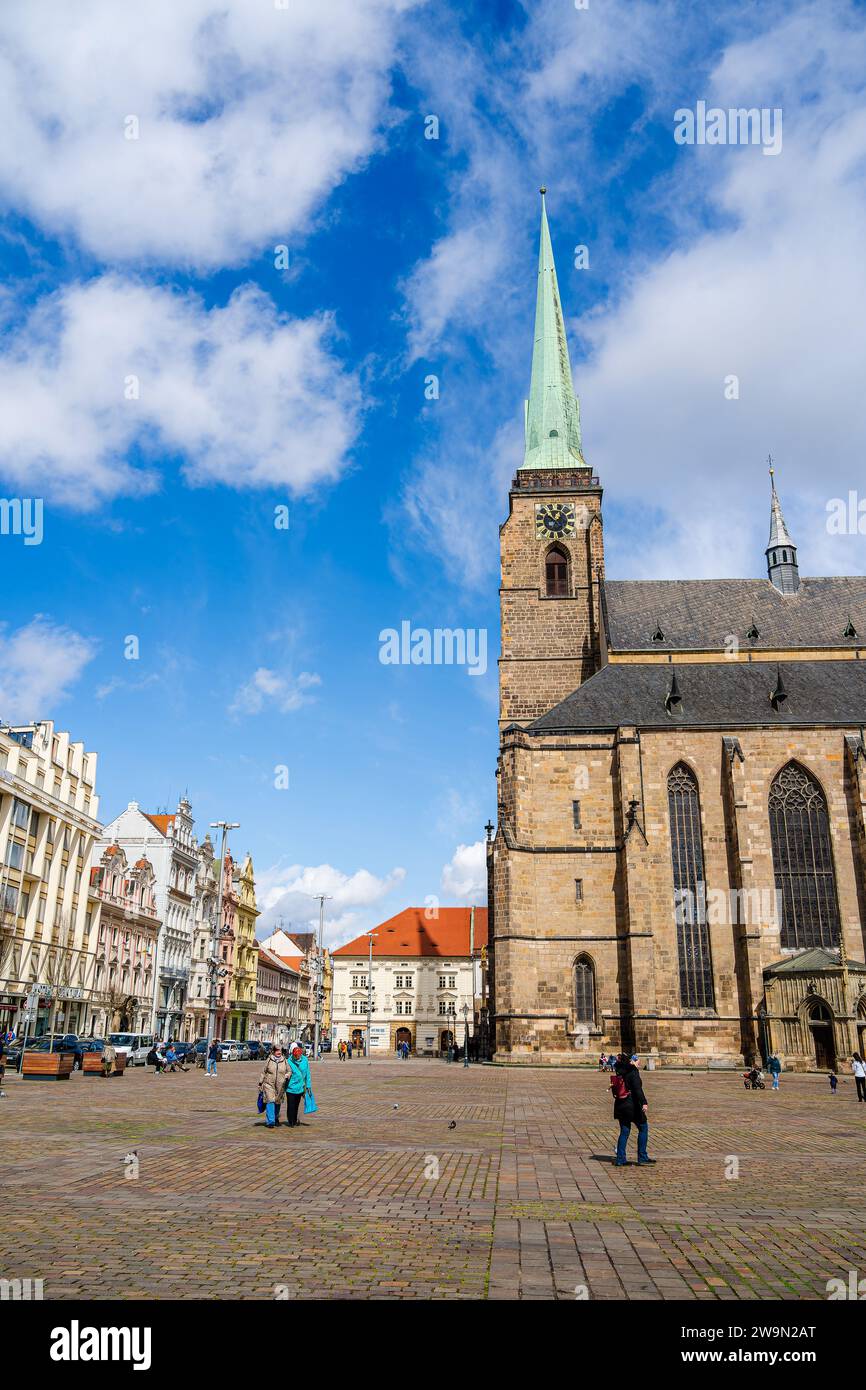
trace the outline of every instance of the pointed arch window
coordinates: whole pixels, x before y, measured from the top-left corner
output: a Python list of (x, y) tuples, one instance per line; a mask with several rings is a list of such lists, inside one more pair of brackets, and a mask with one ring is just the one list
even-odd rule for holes
[(817, 780), (797, 763), (792, 761), (782, 768), (772, 783), (769, 796), (769, 815), (775, 882), (781, 921), (781, 943), (784, 948), (833, 947), (839, 944), (840, 922), (826, 798)]
[(683, 763), (678, 763), (668, 776), (668, 786), (674, 901), (680, 985), (680, 999), (683, 1007), (710, 1009), (715, 1007), (712, 961), (706, 913), (706, 894), (698, 785), (694, 773)]
[(595, 970), (592, 962), (587, 956), (580, 956), (576, 962), (574, 968), (574, 1010), (576, 1022), (594, 1026), (596, 1017), (595, 1000)]
[(546, 596), (557, 597), (564, 597), (568, 595), (569, 564), (568, 556), (565, 551), (556, 545), (547, 553), (545, 564)]

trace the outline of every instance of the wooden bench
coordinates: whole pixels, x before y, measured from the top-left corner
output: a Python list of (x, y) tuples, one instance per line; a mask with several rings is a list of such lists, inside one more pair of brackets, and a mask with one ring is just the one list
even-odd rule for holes
[[(103, 1055), (100, 1051), (82, 1053), (82, 1070), (85, 1075), (103, 1075)], [(115, 1061), (115, 1069), (111, 1076), (122, 1076), (125, 1070), (126, 1058), (124, 1054), (117, 1054)]]
[(74, 1057), (73, 1052), (39, 1052), (24, 1050), (22, 1074), (24, 1078), (39, 1079), (68, 1079), (72, 1072)]

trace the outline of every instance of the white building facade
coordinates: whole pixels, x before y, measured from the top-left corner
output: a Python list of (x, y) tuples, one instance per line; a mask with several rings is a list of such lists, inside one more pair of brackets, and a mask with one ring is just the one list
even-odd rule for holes
[(256, 1011), (253, 1017), (250, 1036), (261, 1041), (279, 1044), (282, 1048), (299, 1036), (299, 972), (261, 946), (258, 949), (258, 962), (256, 1000)]
[(195, 886), (199, 863), (199, 848), (193, 834), (193, 822), (190, 802), (182, 797), (175, 813), (146, 814), (134, 800), (105, 828), (96, 849), (97, 860), (107, 845), (118, 844), (132, 862), (144, 856), (153, 867), (155, 877), (154, 892), (157, 915), (161, 921), (151, 1013), (151, 1030), (160, 1037), (192, 1040), (193, 1019), (187, 1008), (194, 920)]
[(372, 980), (372, 1010), (369, 1017), (369, 1055), (389, 1055), (405, 1042), (413, 1055), (442, 1056), (453, 1044), (462, 1049), (468, 1037), (472, 1055), (477, 1045), (477, 977), (479, 953), (487, 942), (487, 912), (486, 908), (439, 908), (435, 917), (427, 917), (425, 909), (409, 908), (373, 929), (371, 966), (370, 939), (366, 934), (332, 952), (334, 1044), (345, 1041), (366, 1052), (368, 1033), (368, 1005)]

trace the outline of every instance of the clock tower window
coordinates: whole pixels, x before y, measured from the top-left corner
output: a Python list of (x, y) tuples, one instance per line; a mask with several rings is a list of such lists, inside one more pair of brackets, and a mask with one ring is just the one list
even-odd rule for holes
[(548, 597), (566, 597), (568, 593), (568, 574), (569, 564), (567, 555), (560, 547), (554, 547), (548, 552), (545, 563), (546, 591)]

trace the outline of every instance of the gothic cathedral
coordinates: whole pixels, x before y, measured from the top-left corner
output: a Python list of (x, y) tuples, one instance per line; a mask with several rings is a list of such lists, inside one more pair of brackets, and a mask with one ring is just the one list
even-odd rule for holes
[(585, 459), (545, 205), (543, 198), (535, 325), (524, 461), (513, 479), (501, 539), (500, 751), (498, 761), (498, 824), (488, 848), (492, 1002), (496, 1062), (586, 1062), (603, 1050), (638, 1051), (645, 1066), (729, 1067), (774, 1054), (796, 1069), (829, 1068), (866, 1049), (866, 743), (866, 576), (805, 578), (772, 481), (766, 579), (623, 581), (605, 577), (601, 482)]

